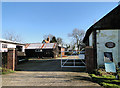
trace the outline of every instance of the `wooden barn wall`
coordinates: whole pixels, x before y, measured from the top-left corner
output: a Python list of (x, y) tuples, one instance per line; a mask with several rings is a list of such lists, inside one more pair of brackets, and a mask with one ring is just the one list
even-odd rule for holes
[(59, 50), (57, 46), (55, 49), (42, 49), (42, 52), (35, 52), (36, 49), (26, 49), (25, 52), (27, 57), (35, 57), (39, 58), (46, 57), (52, 57), (53, 58), (58, 56), (59, 54)]

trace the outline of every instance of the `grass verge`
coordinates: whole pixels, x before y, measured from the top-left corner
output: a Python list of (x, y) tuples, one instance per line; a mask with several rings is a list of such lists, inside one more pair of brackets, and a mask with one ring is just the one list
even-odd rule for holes
[(16, 72), (10, 69), (2, 68), (2, 73), (3, 75), (11, 73), (12, 73)]
[[(102, 75), (90, 74), (91, 78), (92, 76), (92, 81), (95, 82), (96, 82), (105, 88), (120, 88), (120, 79), (116, 79), (115, 75)], [(120, 74), (119, 73), (119, 75), (120, 75)]]

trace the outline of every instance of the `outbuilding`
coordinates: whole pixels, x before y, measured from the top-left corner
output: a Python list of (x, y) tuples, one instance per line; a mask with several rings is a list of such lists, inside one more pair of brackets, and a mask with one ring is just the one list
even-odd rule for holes
[(88, 29), (84, 38), (83, 41), (86, 45), (87, 46), (92, 46), (94, 50), (94, 57), (96, 61), (97, 65), (97, 67), (100, 67), (104, 65), (104, 52), (112, 52), (113, 57), (113, 61), (117, 66), (120, 61), (120, 5), (119, 5), (115, 8), (101, 19), (93, 25)]
[(12, 41), (3, 39), (0, 39), (0, 51), (3, 52), (8, 52), (9, 47), (10, 48), (14, 48), (19, 52), (25, 52), (25, 44), (24, 44), (17, 42)]
[(39, 58), (50, 57), (55, 58), (53, 57), (58, 57), (59, 53), (59, 51), (57, 43), (29, 43), (31, 44), (26, 44), (26, 47), (25, 52), (27, 57), (35, 57)]
[(28, 60), (25, 55), (25, 44), (23, 44), (19, 42), (12, 41), (3, 39), (0, 39), (0, 54), (2, 54), (2, 67), (5, 68), (15, 70), (16, 67), (19, 62), (24, 61), (28, 61)]

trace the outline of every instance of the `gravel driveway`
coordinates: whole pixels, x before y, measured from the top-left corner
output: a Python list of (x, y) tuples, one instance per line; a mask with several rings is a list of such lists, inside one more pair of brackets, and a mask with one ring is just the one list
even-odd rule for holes
[(5, 75), (2, 76), (2, 85), (5, 86), (82, 86), (101, 87), (98, 84), (91, 82), (91, 80), (87, 73), (83, 72), (85, 71), (85, 69), (77, 68), (61, 68), (60, 66), (60, 62), (59, 58), (58, 60), (53, 59), (55, 60), (30, 60), (29, 62), (20, 64), (21, 65), (18, 65), (17, 69), (22, 71), (17, 71), (14, 73), (9, 74)]

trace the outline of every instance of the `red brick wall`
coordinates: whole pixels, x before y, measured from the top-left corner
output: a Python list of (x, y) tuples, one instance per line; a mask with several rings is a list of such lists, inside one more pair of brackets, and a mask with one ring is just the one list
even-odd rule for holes
[(86, 64), (86, 70), (88, 73), (92, 73), (94, 71), (95, 67), (96, 64), (94, 55), (94, 51), (93, 47), (86, 46), (88, 47), (85, 48), (85, 52)]
[(14, 72), (16, 65), (17, 61), (16, 63), (17, 59), (16, 56), (17, 58), (16, 54), (16, 50), (12, 48), (11, 48), (9, 49), (8, 49), (7, 62), (7, 67), (8, 69), (12, 69)]

